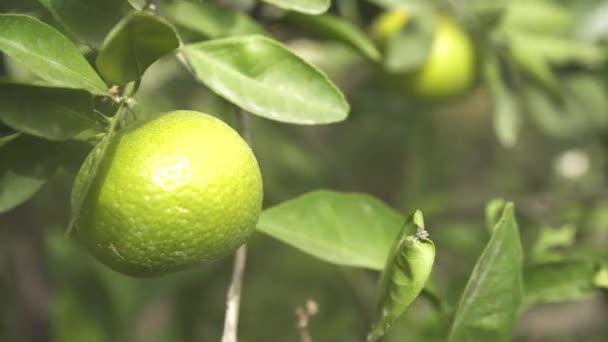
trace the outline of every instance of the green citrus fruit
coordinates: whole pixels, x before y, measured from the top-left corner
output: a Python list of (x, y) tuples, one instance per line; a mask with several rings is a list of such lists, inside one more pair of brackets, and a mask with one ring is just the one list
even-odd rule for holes
[[(460, 94), (470, 88), (474, 81), (475, 75), (475, 57), (473, 45), (469, 37), (451, 18), (444, 16), (439, 19), (435, 35), (428, 58), (424, 64), (413, 73), (403, 76), (405, 88), (412, 95), (423, 98), (437, 98), (448, 97)], [(383, 13), (372, 25), (372, 35), (382, 47), (407, 23), (411, 16), (409, 12), (402, 9)]]
[[(246, 241), (253, 231), (260, 214), (263, 194), (261, 174), (256, 159), (246, 142), (230, 127), (220, 120), (205, 114), (189, 111), (176, 111), (121, 131), (111, 141), (104, 159), (76, 218), (76, 225), (79, 239), (99, 260), (117, 271), (134, 276), (153, 276), (175, 271), (218, 258), (231, 252)], [(84, 163), (75, 181), (71, 204), (81, 194), (92, 163), (92, 153)]]

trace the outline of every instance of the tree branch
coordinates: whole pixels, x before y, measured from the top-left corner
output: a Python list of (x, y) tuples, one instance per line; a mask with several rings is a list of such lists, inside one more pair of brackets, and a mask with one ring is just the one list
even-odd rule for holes
[[(247, 254), (247, 249), (246, 245), (242, 245), (237, 251), (235, 257), (233, 269), (232, 280), (227, 295), (226, 310), (222, 342), (237, 342), (238, 323), (241, 293)], [(249, 113), (242, 111), (239, 114), (241, 136), (251, 146), (252, 142)]]
[(297, 317), (297, 322), (296, 327), (298, 328), (300, 335), (300, 342), (313, 342), (313, 340), (309, 330), (309, 326), (311, 318), (318, 313), (318, 305), (316, 301), (310, 299), (306, 301), (305, 306), (301, 307), (297, 307), (295, 313)]
[(229, 288), (227, 298), (227, 304), (222, 342), (236, 342), (237, 340), (238, 323), (240, 303), (242, 283), (245, 268), (247, 251), (246, 250), (246, 245), (243, 245), (237, 250), (233, 268), (232, 281)]

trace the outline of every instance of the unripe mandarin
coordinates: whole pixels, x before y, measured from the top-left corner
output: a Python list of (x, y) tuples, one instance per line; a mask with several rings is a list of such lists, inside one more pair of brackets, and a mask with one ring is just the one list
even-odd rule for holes
[[(438, 22), (434, 38), (427, 59), (420, 68), (409, 74), (399, 75), (402, 80), (401, 83), (409, 94), (421, 98), (444, 98), (460, 94), (470, 88), (475, 78), (475, 56), (473, 44), (469, 36), (450, 17), (442, 16)], [(395, 10), (384, 13), (373, 23), (371, 29), (372, 35), (378, 44), (383, 47), (387, 45), (390, 39), (411, 19), (411, 14), (405, 10)]]
[[(96, 258), (117, 271), (134, 276), (154, 276), (176, 271), (215, 259), (232, 252), (247, 240), (252, 233), (260, 214), (263, 195), (261, 174), (255, 157), (246, 142), (229, 126), (217, 118), (201, 113), (189, 111), (176, 111), (120, 131), (112, 140), (76, 219), (78, 237)], [(75, 181), (72, 197), (73, 201), (83, 190), (91, 165), (92, 153), (84, 163)]]

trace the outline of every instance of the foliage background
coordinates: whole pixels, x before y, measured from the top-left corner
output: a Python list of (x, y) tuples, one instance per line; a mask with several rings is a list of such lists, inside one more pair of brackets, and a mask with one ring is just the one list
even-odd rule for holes
[[(587, 130), (563, 137), (551, 137), (529, 119), (525, 121), (517, 146), (505, 149), (497, 141), (493, 128), (492, 105), (488, 90), (481, 83), (461, 98), (437, 106), (411, 102), (383, 78), (377, 67), (343, 45), (318, 39), (300, 28), (267, 20), (266, 28), (296, 52), (325, 71), (344, 90), (352, 109), (348, 120), (339, 124), (311, 127), (287, 125), (253, 117), (253, 147), (260, 163), (265, 183), (265, 206), (271, 206), (308, 191), (322, 188), (373, 194), (403, 213), (418, 208), (424, 212), (438, 251), (435, 275), (449, 305), (453, 307), (488, 236), (483, 215), (485, 203), (496, 196), (515, 200), (526, 256), (535, 255), (541, 236), (555, 236), (575, 228), (575, 238), (558, 244), (557, 252), (577, 253), (608, 246), (608, 198), (606, 194), (608, 135), (606, 130)], [(73, 239), (64, 239), (63, 232), (69, 220), (69, 194), (72, 180), (88, 150), (76, 147), (69, 161), (31, 201), (0, 217), (0, 341), (218, 341), (223, 324), (225, 294), (231, 271), (230, 258), (186, 272), (157, 279), (134, 279), (119, 275), (94, 261)], [(328, 265), (259, 233), (250, 244), (239, 333), (241, 341), (298, 341), (294, 310), (312, 298), (321, 308), (310, 324), (315, 341), (361, 341), (373, 319), (377, 272)], [(608, 335), (607, 291), (592, 291), (582, 286), (566, 286), (564, 292), (573, 291), (577, 301), (545, 305), (525, 311), (519, 318), (515, 341), (603, 341)], [(173, 56), (166, 56), (145, 73), (137, 100), (139, 117), (179, 108), (203, 111), (235, 124), (238, 109), (195, 82)], [(441, 341), (440, 327), (447, 325), (426, 298), (420, 297), (392, 331), (389, 341)], [(48, 12), (36, 1), (1, 0), (0, 12), (32, 13), (60, 29)], [(562, 1), (579, 19), (577, 26), (584, 26), (602, 1)], [(6, 57), (2, 57), (0, 76), (14, 80), (27, 80), (32, 76)], [(362, 26), (366, 26), (380, 11), (376, 5), (361, 2)], [(183, 30), (179, 34), (193, 42), (198, 38), (194, 32)], [(331, 11), (338, 13), (348, 1), (339, 1)], [(247, 9), (251, 4), (246, 0), (231, 5)], [(571, 276), (561, 273), (556, 282)]]

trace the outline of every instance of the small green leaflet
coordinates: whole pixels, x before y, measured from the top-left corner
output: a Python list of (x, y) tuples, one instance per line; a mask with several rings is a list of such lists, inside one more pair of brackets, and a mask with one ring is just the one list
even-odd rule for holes
[(432, 241), (428, 239), (428, 233), (424, 228), (423, 214), (419, 211), (415, 211), (406, 221), (399, 236), (396, 238), (381, 276), (378, 303), (378, 316), (367, 339), (370, 342), (378, 341), (387, 331), (392, 324), (400, 317), (423, 290), (430, 276), (433, 267), (435, 255), (435, 247)]

